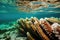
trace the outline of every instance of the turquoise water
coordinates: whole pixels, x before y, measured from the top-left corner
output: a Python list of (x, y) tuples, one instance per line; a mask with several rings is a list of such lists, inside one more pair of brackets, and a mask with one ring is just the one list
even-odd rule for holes
[[(13, 5), (5, 3), (0, 2), (0, 40), (4, 40), (8, 37), (11, 37), (11, 40), (16, 39), (14, 38), (23, 39), (21, 36), (22, 36), (20, 32), (19, 34), (20, 30), (19, 32), (16, 27), (17, 25), (17, 20), (21, 18), (27, 18), (25, 17), (29, 18), (33, 17), (37, 17), (38, 19), (47, 17), (50, 18), (48, 17), (53, 17), (60, 18), (60, 8), (55, 8), (53, 4), (52, 6), (51, 3), (48, 8), (41, 8), (37, 10), (34, 10), (30, 12), (24, 12), (19, 10), (19, 9), (20, 8), (15, 5)], [(26, 39), (25, 37), (24, 39)], [(7, 36), (7, 37), (6, 38), (6, 36)], [(20, 37), (22, 38), (19, 38)]]
[[(47, 8), (42, 8), (31, 12), (27, 12), (19, 11), (17, 6), (10, 5), (8, 4), (0, 3), (0, 24), (4, 23), (2, 24), (15, 21), (20, 18), (24, 18), (29, 17), (27, 18), (34, 17), (40, 18), (51, 17), (55, 17), (60, 18), (60, 8), (54, 8), (54, 6), (53, 5), (49, 5), (49, 7)], [(9, 25), (8, 23), (7, 25)]]

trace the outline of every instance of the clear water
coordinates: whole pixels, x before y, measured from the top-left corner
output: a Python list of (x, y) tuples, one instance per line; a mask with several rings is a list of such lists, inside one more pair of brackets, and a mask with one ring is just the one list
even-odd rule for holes
[(38, 19), (48, 17), (48, 18), (51, 17), (55, 17), (60, 18), (60, 8), (56, 8), (52, 5), (48, 5), (50, 6), (47, 8), (43, 8), (30, 12), (25, 12), (18, 10), (18, 7), (16, 6), (11, 5), (3, 3), (0, 3), (0, 28), (1, 30), (5, 29), (14, 28), (14, 24), (16, 24), (17, 19), (22, 18), (24, 18), (29, 17), (27, 18), (33, 17), (37, 17)]
[(9, 22), (13, 21), (11, 22), (15, 21), (20, 18), (24, 18), (29, 17), (27, 18), (34, 17), (40, 18), (49, 17), (55, 17), (59, 18), (60, 16), (60, 8), (54, 8), (53, 5), (50, 4), (48, 8), (43, 8), (30, 12), (25, 12), (19, 11), (17, 6), (10, 5), (5, 3), (0, 3), (0, 24), (3, 23)]

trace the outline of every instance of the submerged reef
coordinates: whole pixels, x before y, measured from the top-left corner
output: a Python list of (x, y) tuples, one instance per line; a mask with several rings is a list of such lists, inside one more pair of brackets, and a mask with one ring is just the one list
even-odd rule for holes
[(18, 20), (17, 24), (18, 22), (18, 28), (20, 31), (20, 33), (27, 37), (27, 40), (60, 40), (60, 19), (58, 18), (59, 19), (55, 18), (43, 18), (39, 19), (35, 17), (31, 17), (29, 20), (29, 18), (23, 19), (23, 18)]
[(7, 22), (9, 23), (4, 23), (0, 24), (0, 40), (26, 40), (26, 37), (22, 37), (21, 34), (20, 34), (18, 29), (17, 28), (15, 24), (17, 23), (15, 22)]
[(6, 24), (0, 24), (0, 40), (60, 40), (60, 18), (53, 18), (55, 17), (49, 18), (41, 18), (39, 19), (35, 17), (30, 17), (32, 18), (27, 18), (25, 19), (21, 18), (16, 21), (17, 22), (11, 22), (10, 24), (10, 22)]

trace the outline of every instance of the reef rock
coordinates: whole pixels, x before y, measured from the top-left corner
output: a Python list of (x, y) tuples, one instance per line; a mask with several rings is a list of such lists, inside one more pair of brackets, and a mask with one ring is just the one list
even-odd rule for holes
[[(52, 28), (53, 25), (55, 25), (55, 23), (54, 23), (55, 21), (54, 20), (56, 19), (53, 20), (52, 21), (54, 21), (54, 22), (49, 21), (47, 19), (50, 19), (48, 18), (46, 19), (46, 18), (44, 19), (42, 18), (40, 20), (35, 17), (33, 17), (29, 19), (27, 18), (26, 19), (20, 19), (18, 20), (18, 28), (20, 30), (20, 33), (22, 33), (23, 35), (27, 36), (27, 38), (28, 40), (60, 40), (59, 38), (60, 38), (59, 34), (60, 35), (60, 30), (59, 29), (60, 29), (60, 24), (57, 22), (56, 23), (58, 23), (58, 25), (56, 24), (57, 26), (56, 27)], [(57, 20), (57, 19), (56, 20), (59, 21), (59, 20)], [(59, 27), (58, 27), (59, 26)]]

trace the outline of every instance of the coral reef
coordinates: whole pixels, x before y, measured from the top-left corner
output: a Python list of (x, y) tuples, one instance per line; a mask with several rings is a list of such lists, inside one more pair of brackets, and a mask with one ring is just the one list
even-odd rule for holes
[[(40, 20), (35, 17), (33, 17), (29, 19), (28, 18), (24, 19), (23, 18), (18, 20), (18, 29), (20, 30), (20, 34), (21, 33), (26, 36), (27, 36), (27, 40), (60, 40), (60, 21), (58, 19), (46, 18), (43, 19), (42, 17)], [(52, 20), (52, 21), (51, 22), (51, 20)]]
[[(60, 18), (53, 18), (55, 17), (49, 18), (41, 18), (39, 19), (35, 17), (31, 17), (30, 19), (28, 18), (25, 19), (21, 18), (16, 21), (18, 22), (11, 22), (10, 24), (10, 22), (6, 24), (2, 24), (2, 26), (0, 23), (0, 40), (60, 40)], [(4, 26), (5, 26), (5, 27), (4, 28)]]
[(16, 26), (16, 24), (15, 26), (16, 22), (9, 22), (5, 23), (1, 23), (0, 26), (0, 40), (26, 40), (26, 37), (22, 37), (20, 33), (19, 32), (19, 31)]

